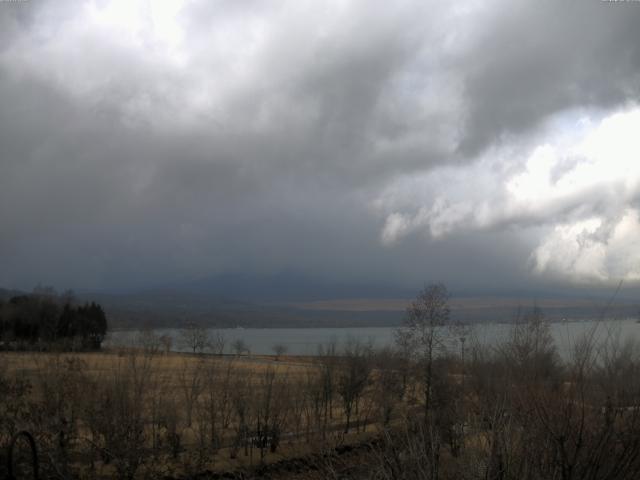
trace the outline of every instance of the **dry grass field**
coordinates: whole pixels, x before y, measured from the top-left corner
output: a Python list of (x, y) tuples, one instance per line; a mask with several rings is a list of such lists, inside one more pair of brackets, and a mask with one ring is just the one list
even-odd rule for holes
[[(22, 429), (34, 432), (43, 454), (45, 468), (88, 478), (138, 478), (192, 474), (202, 471), (233, 471), (306, 456), (344, 444), (355, 443), (377, 431), (383, 402), (390, 401), (374, 389), (372, 368), (367, 365), (358, 378), (350, 379), (344, 359), (282, 356), (222, 356), (148, 352), (134, 349), (122, 349), (97, 353), (0, 352), (0, 377), (4, 379), (6, 395), (0, 400), (0, 414), (5, 414), (2, 427), (5, 442), (9, 433)], [(344, 385), (349, 380), (363, 382), (359, 385)]]

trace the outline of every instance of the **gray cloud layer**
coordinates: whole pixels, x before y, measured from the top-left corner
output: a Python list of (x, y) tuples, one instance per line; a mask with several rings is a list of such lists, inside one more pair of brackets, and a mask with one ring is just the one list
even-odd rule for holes
[[(583, 164), (562, 141), (578, 141), (578, 119), (588, 117), (593, 130), (616, 111), (632, 111), (640, 93), (640, 4), (597, 2), (438, 2), (235, 2), (75, 2), (33, 1), (0, 5), (0, 284), (27, 287), (39, 281), (85, 288), (144, 285), (231, 271), (262, 273), (295, 270), (330, 278), (409, 285), (439, 278), (465, 289), (545, 284), (563, 276), (557, 262), (540, 260), (551, 249), (557, 250), (608, 223), (632, 222), (638, 198), (636, 185), (623, 195), (611, 187), (625, 172), (604, 185), (583, 183), (584, 189), (568, 190), (545, 204), (535, 192), (528, 198), (514, 197), (508, 185), (534, 182), (530, 158), (539, 146), (550, 143), (559, 151), (546, 167), (558, 182)], [(633, 279), (634, 270), (608, 269), (593, 275), (593, 262), (576, 253), (576, 264), (563, 267), (571, 274), (562, 281), (609, 280), (617, 274)], [(618, 246), (602, 262), (636, 246), (620, 231), (598, 241)], [(580, 212), (587, 186), (601, 193)], [(580, 226), (596, 215), (602, 223)]]

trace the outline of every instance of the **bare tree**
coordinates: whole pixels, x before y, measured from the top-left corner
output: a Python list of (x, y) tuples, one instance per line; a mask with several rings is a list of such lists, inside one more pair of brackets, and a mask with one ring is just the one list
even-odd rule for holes
[(518, 311), (516, 321), (512, 328), (511, 337), (503, 348), (503, 352), (507, 358), (507, 363), (514, 371), (514, 378), (527, 381), (549, 379), (557, 370), (559, 359), (556, 347), (552, 337), (549, 325), (545, 318), (542, 310), (536, 306), (531, 311), (524, 314)]
[(181, 343), (183, 347), (195, 353), (203, 353), (204, 350), (209, 347), (211, 343), (207, 329), (194, 323), (189, 323), (181, 330), (180, 335)]
[(156, 333), (152, 329), (148, 327), (144, 327), (138, 334), (136, 342), (146, 355), (153, 355), (157, 354), (160, 350), (162, 345), (160, 339)]
[(401, 361), (397, 352), (387, 348), (377, 352), (373, 359), (376, 370), (374, 389), (374, 400), (378, 408), (384, 427), (388, 427), (391, 421), (392, 413), (403, 397), (404, 388), (402, 375), (398, 375), (403, 366)]
[(249, 351), (249, 349), (246, 343), (241, 339), (237, 339), (232, 343), (232, 347), (237, 356), (240, 356), (245, 353)]
[(397, 339), (402, 339), (403, 343), (398, 346), (407, 350), (407, 343), (411, 346), (411, 350), (418, 356), (418, 360), (424, 364), (423, 378), (424, 388), (425, 414), (428, 418), (431, 407), (431, 400), (433, 377), (433, 359), (436, 348), (441, 347), (444, 334), (441, 328), (448, 324), (450, 315), (449, 300), (449, 294), (444, 284), (433, 284), (425, 287), (407, 309), (405, 323), (397, 335)]
[(236, 375), (233, 381), (230, 398), (234, 416), (233, 426), (235, 431), (233, 435), (234, 437), (232, 445), (230, 449), (230, 459), (236, 459), (240, 448), (244, 447), (244, 452), (245, 456), (249, 455), (250, 426), (254, 415), (252, 398), (250, 381), (245, 375)]
[(318, 357), (322, 366), (321, 373), (319, 380), (322, 388), (321, 393), (320, 406), (323, 412), (322, 433), (323, 438), (326, 436), (329, 420), (333, 418), (333, 403), (336, 379), (337, 359), (337, 345), (335, 340), (331, 340), (327, 345), (318, 345)]
[(272, 346), (272, 349), (276, 356), (276, 360), (279, 360), (281, 356), (285, 354), (288, 350), (288, 346), (279, 343)]
[(191, 427), (194, 407), (204, 387), (203, 382), (204, 365), (200, 359), (194, 364), (185, 357), (178, 372), (179, 385), (183, 395), (184, 405), (184, 409), (186, 416), (186, 422), (187, 426)]
[(154, 373), (151, 367), (151, 357), (132, 354), (120, 361), (111, 371), (87, 388), (87, 398), (84, 422), (93, 437), (93, 443), (98, 449), (105, 463), (114, 463), (118, 479), (132, 480), (145, 458), (147, 433), (145, 429), (145, 405), (149, 392), (149, 383), (153, 377)]
[(168, 354), (171, 350), (173, 342), (173, 338), (169, 335), (168, 334), (164, 334), (159, 337), (159, 340), (162, 347), (163, 351), (164, 354)]
[(368, 346), (364, 346), (355, 341), (350, 341), (345, 349), (344, 356), (344, 362), (338, 374), (338, 392), (342, 398), (344, 411), (346, 419), (344, 433), (348, 433), (351, 425), (351, 421), (353, 412), (358, 413), (359, 401), (369, 380), (372, 365), (370, 360), (371, 350)]
[[(422, 431), (422, 435), (426, 443), (430, 469), (430, 478), (438, 478), (441, 460), (440, 455), (442, 440), (439, 428), (433, 414), (434, 410), (433, 394), (434, 378), (434, 356), (437, 349), (444, 349), (443, 339), (447, 336), (444, 328), (450, 321), (449, 294), (446, 287), (440, 283), (426, 286), (419, 292), (416, 298), (408, 307), (404, 325), (398, 334), (396, 339), (402, 339), (409, 344), (410, 349), (417, 358), (422, 370), (421, 376), (424, 398), (424, 421)], [(399, 344), (400, 348), (406, 348), (406, 345)]]
[(216, 331), (213, 336), (211, 340), (211, 348), (214, 354), (219, 355), (223, 355), (226, 344), (226, 339), (223, 333), (219, 331)]
[(204, 417), (203, 421), (208, 424), (208, 428), (210, 440), (210, 444), (213, 451), (217, 450), (221, 444), (223, 433), (229, 426), (232, 410), (231, 399), (231, 383), (232, 379), (236, 373), (232, 362), (226, 362), (226, 366), (221, 367), (218, 361), (208, 363), (205, 373), (204, 398)]

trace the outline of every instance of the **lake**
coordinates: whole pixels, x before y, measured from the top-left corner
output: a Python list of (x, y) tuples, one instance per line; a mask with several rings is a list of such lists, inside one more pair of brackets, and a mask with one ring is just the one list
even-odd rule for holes
[[(273, 354), (273, 346), (277, 344), (286, 345), (288, 354), (299, 355), (315, 355), (319, 346), (334, 342), (340, 347), (350, 339), (368, 342), (379, 348), (393, 344), (395, 327), (360, 327), (355, 328), (263, 328), (209, 329), (210, 333), (220, 332), (226, 339), (225, 353), (232, 353), (231, 343), (239, 339), (243, 340), (253, 354)], [(550, 324), (551, 333), (562, 356), (566, 358), (577, 340), (593, 330), (596, 339), (614, 338), (624, 341), (631, 339), (635, 341), (640, 340), (640, 324), (634, 319), (596, 321), (592, 320), (557, 322)], [(472, 325), (469, 337), (473, 337), (480, 343), (486, 345), (496, 345), (508, 338), (512, 328), (512, 324), (502, 324), (489, 323)], [(139, 331), (110, 331), (104, 346), (136, 346)], [(173, 339), (173, 351), (187, 351), (180, 343), (180, 329), (158, 329), (154, 331), (157, 335), (170, 335)], [(456, 338), (447, 333), (449, 340), (449, 348), (457, 348)]]

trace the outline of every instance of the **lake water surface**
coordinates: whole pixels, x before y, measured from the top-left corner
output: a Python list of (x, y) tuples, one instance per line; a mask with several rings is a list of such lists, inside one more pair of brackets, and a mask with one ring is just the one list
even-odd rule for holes
[[(351, 339), (369, 343), (378, 348), (393, 345), (395, 327), (360, 327), (356, 328), (264, 328), (210, 329), (211, 334), (220, 333), (226, 338), (225, 353), (232, 353), (232, 343), (239, 339), (243, 340), (253, 354), (273, 354), (273, 346), (277, 344), (286, 345), (288, 354), (299, 355), (312, 355), (318, 353), (318, 346), (335, 342), (339, 348)], [(640, 340), (640, 324), (634, 319), (598, 321), (591, 320), (550, 323), (550, 330), (559, 351), (563, 357), (568, 356), (576, 342), (585, 335), (593, 333), (596, 339), (601, 341), (607, 338), (614, 338), (624, 342), (628, 339), (635, 341)], [(513, 328), (511, 324), (489, 324), (472, 325), (468, 336), (470, 345), (472, 338), (484, 345), (498, 345), (508, 338)], [(106, 346), (135, 346), (140, 335), (139, 331), (115, 331), (110, 333), (105, 343)], [(173, 351), (183, 351), (188, 350), (180, 341), (180, 329), (158, 329), (154, 331), (158, 335), (170, 335), (173, 339)], [(456, 348), (457, 335), (442, 331), (449, 339), (450, 348)]]

